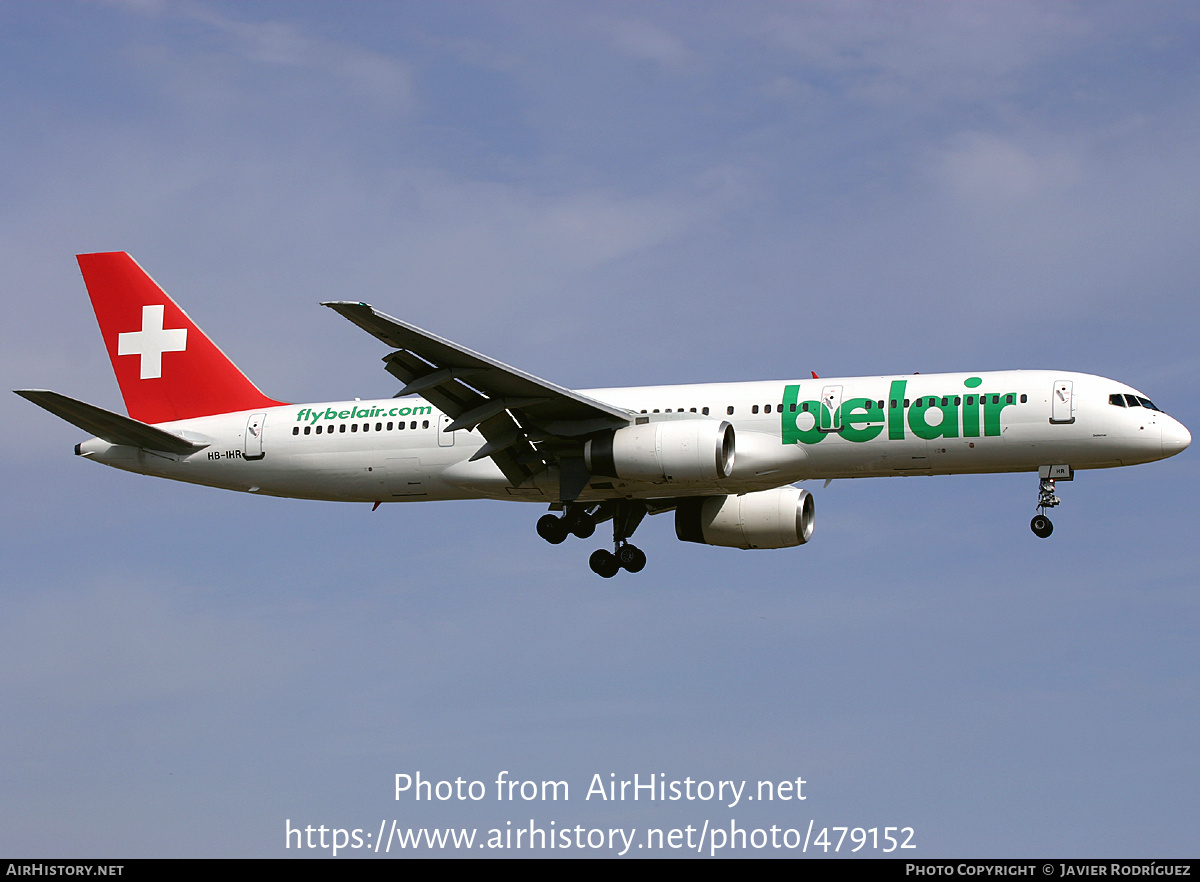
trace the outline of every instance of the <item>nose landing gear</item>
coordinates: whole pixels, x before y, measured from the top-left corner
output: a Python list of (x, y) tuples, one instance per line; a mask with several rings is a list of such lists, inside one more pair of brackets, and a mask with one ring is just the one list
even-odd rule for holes
[(1041, 466), (1039, 470), (1040, 483), (1037, 507), (1039, 513), (1034, 516), (1030, 523), (1031, 530), (1039, 538), (1047, 538), (1053, 533), (1053, 525), (1051, 521), (1046, 515), (1046, 510), (1059, 505), (1061, 501), (1055, 494), (1055, 479), (1073, 480), (1073, 470), (1068, 466)]
[(1059, 505), (1061, 500), (1055, 494), (1055, 479), (1043, 476), (1040, 481), (1038, 504), (1038, 513), (1031, 521), (1030, 525), (1033, 532), (1039, 538), (1048, 538), (1053, 530), (1053, 525), (1050, 519), (1045, 514), (1046, 509)]

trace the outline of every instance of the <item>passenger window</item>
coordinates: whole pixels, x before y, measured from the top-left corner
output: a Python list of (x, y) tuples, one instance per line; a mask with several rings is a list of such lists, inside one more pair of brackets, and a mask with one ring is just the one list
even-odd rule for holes
[(304, 430), (304, 434), (308, 436), (311, 432), (311, 427), (305, 425)]
[(1027, 394), (1022, 394), (1020, 397), (1020, 403), (1024, 404), (1025, 402), (1026, 404), (1028, 399)]
[(709, 415), (709, 407), (706, 407), (702, 408), (702, 414), (705, 415)]
[(293, 435), (298, 435), (299, 433), (299, 427), (293, 427)]
[(350, 429), (352, 433), (357, 433), (358, 429), (358, 424), (351, 424), (351, 429)]
[(1006, 403), (1010, 405), (1015, 403), (1015, 394), (1007, 394), (1006, 397)]
[(428, 429), (430, 425), (429, 421), (427, 421), (429, 420), (423, 421), (422, 426), (423, 428)]
[(417, 427), (417, 423), (415, 420), (410, 422), (410, 429), (415, 430)]
[(757, 414), (759, 411), (759, 407), (758, 405), (754, 405), (753, 407), (752, 405), (752, 414)]
[(339, 433), (345, 433), (346, 431), (346, 424), (340, 424), (339, 427)]
[(394, 423), (392, 422), (388, 422), (387, 425), (387, 431), (392, 431), (393, 429)]
[(734, 413), (734, 406), (728, 406), (727, 409), (727, 415), (733, 415)]
[(772, 405), (767, 405), (765, 406), (765, 410), (764, 412), (768, 414), (772, 412)]
[(382, 431), (382, 423), (378, 422), (377, 422), (375, 426), (375, 431), (380, 432), (378, 431)]

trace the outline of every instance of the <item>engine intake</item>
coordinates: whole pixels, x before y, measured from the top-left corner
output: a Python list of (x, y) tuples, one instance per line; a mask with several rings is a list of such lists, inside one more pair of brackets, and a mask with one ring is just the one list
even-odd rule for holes
[(626, 427), (587, 441), (584, 448), (584, 462), (590, 474), (630, 480), (677, 483), (711, 482), (728, 478), (733, 470), (735, 450), (735, 432), (730, 422), (700, 419), (675, 421), (662, 421)]
[(813, 498), (807, 491), (791, 486), (737, 495), (681, 500), (676, 509), (676, 533), (680, 540), (717, 546), (754, 549), (793, 547), (807, 543), (814, 531), (815, 509)]

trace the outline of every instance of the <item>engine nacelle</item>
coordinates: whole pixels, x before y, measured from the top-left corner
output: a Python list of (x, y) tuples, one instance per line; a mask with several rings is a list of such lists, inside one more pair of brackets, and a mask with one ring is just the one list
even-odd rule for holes
[(728, 478), (734, 469), (735, 435), (733, 426), (729, 422), (703, 419), (682, 420), (654, 422), (626, 427), (586, 442), (584, 450), (584, 463), (591, 474), (630, 480), (677, 483), (711, 482)]
[(680, 540), (718, 546), (755, 549), (793, 547), (806, 543), (813, 533), (815, 517), (813, 496), (805, 490), (789, 486), (738, 495), (681, 500), (676, 510), (676, 532)]

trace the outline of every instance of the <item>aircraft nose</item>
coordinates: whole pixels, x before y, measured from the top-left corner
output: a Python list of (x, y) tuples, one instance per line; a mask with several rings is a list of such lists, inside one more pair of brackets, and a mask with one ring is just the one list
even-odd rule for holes
[(1181, 452), (1189, 446), (1191, 441), (1191, 434), (1181, 423), (1171, 418), (1162, 423), (1162, 446), (1164, 456), (1171, 456)]

